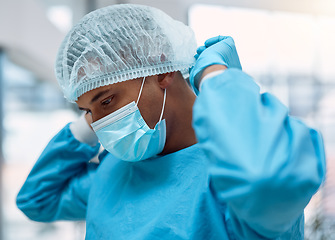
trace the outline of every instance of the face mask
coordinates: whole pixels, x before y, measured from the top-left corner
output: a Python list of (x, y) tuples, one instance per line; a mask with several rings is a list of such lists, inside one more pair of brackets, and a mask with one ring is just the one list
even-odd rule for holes
[(162, 152), (165, 144), (166, 136), (166, 128), (165, 119), (162, 120), (165, 105), (166, 95), (166, 88), (165, 90), (162, 111), (159, 120), (154, 129), (150, 129), (141, 115), (137, 105), (141, 95), (145, 79), (144, 77), (136, 104), (134, 101), (121, 108), (116, 111), (93, 123), (91, 125), (102, 145), (106, 150), (119, 159), (126, 161), (134, 162), (146, 159), (154, 156)]

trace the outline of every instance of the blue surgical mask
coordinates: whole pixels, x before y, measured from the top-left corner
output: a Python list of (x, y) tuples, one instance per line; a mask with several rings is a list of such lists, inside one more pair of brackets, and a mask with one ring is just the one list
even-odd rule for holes
[(136, 104), (134, 101), (121, 108), (114, 112), (91, 124), (92, 127), (99, 139), (102, 145), (106, 150), (119, 159), (126, 161), (134, 162), (146, 159), (161, 153), (165, 145), (166, 137), (166, 128), (165, 119), (162, 120), (165, 105), (166, 95), (166, 88), (164, 94), (163, 106), (159, 120), (154, 129), (150, 129), (141, 115), (141, 114), (137, 105), (141, 95), (145, 79), (144, 77)]

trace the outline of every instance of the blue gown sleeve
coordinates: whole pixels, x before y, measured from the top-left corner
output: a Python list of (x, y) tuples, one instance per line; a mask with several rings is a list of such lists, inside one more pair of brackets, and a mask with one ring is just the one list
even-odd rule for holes
[(279, 100), (269, 93), (260, 94), (260, 89), (250, 76), (237, 69), (229, 69), (221, 74), (206, 80), (202, 86), (202, 90), (195, 103), (193, 110), (193, 125), (199, 143), (210, 160), (210, 180), (211, 188), (219, 203), (227, 205), (227, 214), (232, 223), (235, 234), (242, 239), (253, 239), (274, 238), (279, 236), (290, 229), (303, 214), (303, 210), (324, 180), (325, 172), (325, 158), (322, 138), (317, 131), (308, 127), (296, 118), (289, 116), (288, 110)]
[(68, 124), (51, 140), (41, 155), (28, 176), (23, 186), (19, 192), (16, 201), (18, 208), (28, 217), (32, 220), (37, 221), (48, 222), (58, 220), (85, 220), (88, 195), (93, 176), (98, 165), (92, 163), (88, 163), (90, 159), (97, 155), (99, 150), (99, 144), (93, 147), (80, 142), (73, 137)]

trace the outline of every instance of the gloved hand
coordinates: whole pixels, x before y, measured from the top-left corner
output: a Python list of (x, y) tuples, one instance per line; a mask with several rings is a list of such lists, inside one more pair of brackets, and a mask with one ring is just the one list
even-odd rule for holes
[(190, 70), (190, 78), (189, 78), (191, 85), (196, 92), (198, 92), (200, 82), (200, 78), (205, 68), (209, 66), (218, 64), (219, 65), (224, 65), (228, 68), (235, 68), (242, 69), (238, 55), (236, 49), (234, 41), (231, 37), (227, 36), (219, 36), (208, 39), (205, 43), (205, 45), (198, 48), (195, 57), (197, 60), (194, 67)]
[(90, 146), (94, 146), (98, 143), (98, 139), (95, 133), (92, 129), (90, 125), (92, 121), (91, 115), (83, 113), (78, 119), (70, 124), (70, 129), (74, 137), (79, 141), (83, 143), (89, 144)]

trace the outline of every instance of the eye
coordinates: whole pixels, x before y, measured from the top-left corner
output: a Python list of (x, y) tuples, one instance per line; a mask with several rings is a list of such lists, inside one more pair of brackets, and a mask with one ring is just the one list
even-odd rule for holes
[(89, 115), (93, 114), (91, 112), (91, 110), (79, 107), (80, 112), (81, 111), (84, 111), (86, 115), (87, 114), (91, 114)]
[(102, 105), (108, 105), (110, 102), (111, 104), (111, 102), (113, 98), (113, 96), (111, 96), (101, 102)]

